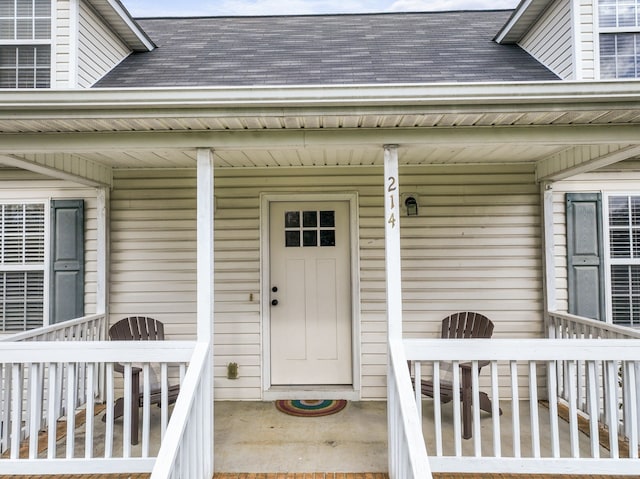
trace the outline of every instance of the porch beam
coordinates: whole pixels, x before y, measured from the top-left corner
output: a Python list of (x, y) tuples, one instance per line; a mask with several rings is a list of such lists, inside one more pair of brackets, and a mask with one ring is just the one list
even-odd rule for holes
[(544, 270), (543, 279), (543, 287), (545, 306), (544, 316), (545, 318), (545, 323), (548, 323), (547, 312), (557, 310), (556, 297), (555, 250), (554, 220), (553, 213), (553, 186), (550, 182), (545, 182), (540, 185), (542, 202), (542, 224), (543, 228), (542, 233)]
[[(71, 181), (83, 185), (93, 187), (110, 187), (112, 183), (112, 173), (110, 167), (84, 159), (78, 156), (72, 155), (48, 155), (46, 148), (42, 150), (39, 144), (38, 148), (44, 154), (40, 155), (36, 154), (32, 155), (28, 158), (23, 158), (10, 154), (0, 154), (0, 165), (18, 168), (51, 177), (67, 181)], [(53, 152), (50, 149), (48, 153)]]
[(536, 168), (537, 181), (558, 181), (579, 174), (595, 170), (640, 155), (640, 145), (602, 145), (576, 146), (556, 154), (537, 163)]
[[(216, 144), (216, 150), (232, 150), (289, 149), (358, 146), (374, 147), (397, 142), (404, 146), (473, 145), (548, 145), (562, 147), (577, 145), (638, 145), (640, 138), (640, 127), (635, 125), (550, 125), (548, 126), (454, 127), (420, 128), (406, 129), (402, 128), (306, 129), (192, 131), (90, 132), (72, 132), (61, 134), (34, 133), (0, 134), (0, 158), (24, 153), (42, 154), (56, 152), (89, 153), (97, 151), (125, 151), (167, 149), (194, 150), (193, 144)], [(541, 179), (557, 179), (542, 166), (555, 161), (552, 157), (541, 162)], [(11, 162), (22, 162), (31, 168), (47, 166), (37, 161), (28, 161), (14, 157), (9, 157)]]

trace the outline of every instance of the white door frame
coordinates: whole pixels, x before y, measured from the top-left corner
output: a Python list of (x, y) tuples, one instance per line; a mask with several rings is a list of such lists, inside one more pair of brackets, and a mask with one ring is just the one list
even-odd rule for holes
[[(261, 277), (262, 365), (263, 400), (286, 399), (345, 399), (356, 400), (360, 399), (361, 381), (360, 295), (359, 258), (359, 233), (358, 196), (357, 192), (348, 192), (344, 193), (265, 193), (261, 194), (260, 226), (261, 242)], [(270, 281), (270, 203), (275, 202), (293, 202), (345, 201), (349, 202), (350, 228), (351, 276), (352, 351), (353, 385), (344, 387), (322, 386), (282, 386), (272, 387), (271, 382), (270, 303), (271, 299)]]

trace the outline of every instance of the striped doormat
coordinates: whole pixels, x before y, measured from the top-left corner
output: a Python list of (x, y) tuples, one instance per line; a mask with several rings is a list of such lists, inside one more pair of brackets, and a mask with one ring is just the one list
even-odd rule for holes
[(347, 400), (278, 400), (275, 404), (278, 410), (289, 415), (301, 417), (316, 417), (325, 416), (337, 413), (345, 408), (347, 404)]

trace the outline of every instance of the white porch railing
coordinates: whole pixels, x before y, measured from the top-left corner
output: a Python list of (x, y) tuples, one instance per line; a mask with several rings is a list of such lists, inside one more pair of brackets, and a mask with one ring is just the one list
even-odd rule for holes
[(213, 465), (209, 451), (213, 451), (213, 415), (212, 386), (211, 382), (212, 374), (212, 365), (210, 359), (210, 345), (206, 343), (197, 343), (195, 350), (168, 428), (166, 435), (159, 452), (157, 461), (152, 472), (151, 479), (176, 479), (180, 478), (199, 479), (210, 479), (213, 475)]
[[(170, 368), (179, 368), (181, 378), (194, 351), (195, 343), (178, 341), (144, 342), (139, 341), (97, 342), (23, 341), (19, 342), (4, 342), (0, 351), (0, 384), (1, 388), (0, 431), (0, 445), (5, 452), (0, 460), (0, 469), (6, 474), (47, 474), (111, 472), (116, 473), (150, 472), (155, 461), (150, 450), (150, 439), (152, 426), (159, 428), (161, 438), (165, 435), (169, 417), (168, 393)], [(130, 379), (125, 379), (123, 387), (124, 411), (121, 428), (114, 419), (115, 392), (113, 366), (117, 362), (125, 365), (125, 378), (130, 378), (132, 364), (142, 369), (143, 384), (142, 429), (142, 444), (134, 449), (130, 443), (132, 414), (138, 414), (131, 407), (132, 384)], [(151, 364), (160, 365), (161, 417), (152, 425), (149, 394)], [(99, 365), (106, 365), (106, 420), (104, 424), (95, 418), (94, 400), (97, 396), (96, 378)], [(76, 421), (77, 410), (84, 412), (84, 425)], [(39, 442), (38, 433), (43, 430), (47, 431), (45, 443)], [(60, 440), (56, 436), (56, 431), (62, 429), (64, 437)], [(67, 423), (61, 428), (60, 419), (64, 419)]]
[(554, 312), (547, 313), (547, 333), (549, 338), (566, 339), (640, 339), (640, 330), (577, 316), (564, 313)]
[(91, 315), (28, 331), (15, 334), (2, 338), (0, 338), (0, 342), (41, 341), (100, 341), (106, 339), (106, 326), (107, 322), (105, 314), (98, 314), (96, 315)]
[(407, 365), (407, 361), (402, 344), (391, 341), (389, 345), (388, 398), (389, 413), (388, 418), (389, 456), (389, 474), (391, 479), (428, 479), (432, 477), (427, 457), (427, 453), (417, 408), (411, 390), (411, 381)]
[[(640, 370), (637, 341), (633, 340), (491, 339), (449, 340), (404, 340), (404, 346), (408, 359), (421, 366), (423, 380), (438, 378), (446, 360), (452, 364), (453, 406), (442, 404), (439, 396), (431, 400), (417, 402), (424, 407), (424, 418), (433, 417), (433, 426), (424, 424), (432, 469), (439, 472), (554, 473), (578, 473), (605, 474), (615, 470), (617, 474), (640, 474), (638, 420), (640, 407), (636, 386)], [(469, 440), (462, 440), (459, 380), (461, 363), (471, 363), (473, 435)], [(603, 448), (599, 441), (599, 423), (588, 418), (598, 418), (600, 409), (604, 405), (608, 425), (622, 423), (629, 436), (625, 439), (619, 438), (615, 428)], [(567, 409), (568, 423), (559, 417), (558, 370), (563, 370), (562, 382), (567, 385), (568, 402)], [(493, 414), (481, 413), (479, 390), (487, 392), (493, 404)], [(578, 409), (579, 387), (585, 388), (588, 397), (586, 413)], [(583, 363), (586, 379), (580, 387), (578, 363)], [(478, 374), (478, 363), (488, 361), (488, 365)], [(539, 399), (548, 399), (548, 407), (540, 407)], [(625, 404), (625, 408), (618, 409), (619, 402)], [(505, 412), (500, 416), (498, 406)], [(585, 423), (587, 431), (580, 432)], [(622, 374), (620, 383), (617, 371)]]

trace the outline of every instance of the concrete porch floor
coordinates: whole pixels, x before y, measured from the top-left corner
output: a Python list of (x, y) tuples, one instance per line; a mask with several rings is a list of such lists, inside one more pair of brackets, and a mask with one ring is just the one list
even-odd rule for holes
[(316, 418), (304, 418), (287, 415), (277, 410), (273, 402), (216, 402), (215, 407), (215, 472), (299, 472), (322, 471), (351, 472), (387, 472), (387, 423), (385, 402), (349, 402), (346, 408), (337, 414)]

